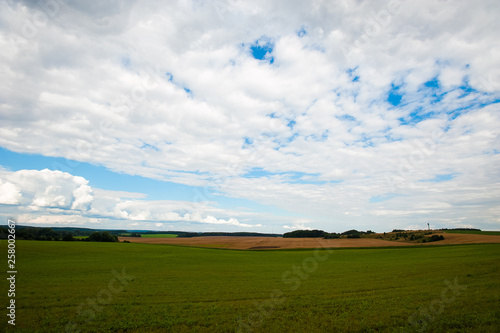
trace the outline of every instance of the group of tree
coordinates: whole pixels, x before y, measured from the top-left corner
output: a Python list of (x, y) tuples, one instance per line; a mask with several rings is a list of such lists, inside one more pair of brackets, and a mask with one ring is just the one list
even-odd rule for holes
[(85, 239), (85, 241), (104, 242), (119, 242), (118, 237), (117, 235), (113, 235), (107, 231), (98, 232), (96, 231), (89, 235), (89, 237)]
[(360, 236), (373, 234), (376, 233), (370, 230), (364, 231), (360, 231), (353, 229), (341, 233), (341, 235), (346, 235), (347, 238), (360, 238)]
[(427, 239), (427, 242), (433, 242), (437, 241), (444, 240), (444, 236), (442, 235), (433, 235)]
[(384, 233), (379, 235), (378, 234), (376, 238), (393, 241), (401, 240), (419, 243), (435, 242), (436, 241), (444, 240), (444, 236), (440, 235), (433, 235), (434, 231), (429, 230), (425, 230), (407, 231), (400, 229), (395, 229), (389, 233)]
[(326, 232), (322, 230), (318, 230), (314, 229), (316, 230), (296, 230), (289, 232), (283, 234), (283, 238), (315, 238), (324, 237), (326, 233)]
[(374, 232), (370, 230), (366, 231), (360, 231), (354, 229), (339, 233), (329, 233), (322, 230), (297, 230), (290, 232), (284, 233), (283, 236), (285, 238), (323, 238), (327, 239), (344, 238), (359, 238), (363, 235), (373, 234)]
[(140, 238), (141, 236), (142, 235), (138, 232), (131, 232), (133, 233), (128, 233), (122, 234), (119, 236), (126, 237), (133, 237)]
[[(16, 239), (27, 240), (54, 241), (87, 241), (110, 242), (118, 242), (118, 236), (106, 231), (94, 231), (87, 235), (89, 237), (79, 238), (75, 238), (75, 235), (71, 232), (64, 230), (55, 230), (51, 228), (29, 227), (18, 227), (16, 230)], [(8, 231), (7, 227), (0, 227), (0, 239), (7, 239)]]
[[(55, 240), (62, 240), (68, 234), (65, 232), (60, 232), (56, 231), (51, 228), (36, 228), (38, 227), (20, 228), (16, 227), (16, 234), (15, 232), (16, 239), (35, 240), (46, 240), (50, 241)], [(0, 227), (0, 239), (7, 239), (7, 228)]]

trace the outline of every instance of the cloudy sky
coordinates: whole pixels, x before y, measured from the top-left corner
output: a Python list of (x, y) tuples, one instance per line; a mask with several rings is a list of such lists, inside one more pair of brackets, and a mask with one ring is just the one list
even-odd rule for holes
[(333, 233), (350, 229), (388, 231), (394, 228), (425, 228), (428, 222), (435, 228), (471, 227), (500, 231), (500, 19), (500, 1), (344, 1), (236, 0), (108, 1), (58, 0), (0, 1), (0, 214), (5, 222), (9, 216), (26, 225), (165, 230), (286, 232), (298, 228), (319, 228)]

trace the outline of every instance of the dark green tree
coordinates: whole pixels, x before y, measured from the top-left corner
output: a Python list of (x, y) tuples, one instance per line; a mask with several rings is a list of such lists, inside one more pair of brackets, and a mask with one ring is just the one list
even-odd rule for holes
[(63, 239), (61, 240), (66, 241), (73, 241), (75, 240), (72, 233), (66, 233), (63, 237)]

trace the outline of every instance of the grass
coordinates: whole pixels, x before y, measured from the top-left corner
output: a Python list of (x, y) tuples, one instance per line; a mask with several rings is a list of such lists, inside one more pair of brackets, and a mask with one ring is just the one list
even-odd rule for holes
[(487, 235), (491, 235), (500, 236), (500, 231), (486, 231), (468, 230), (444, 230), (443, 232), (449, 233), (462, 234), (474, 234)]
[(174, 238), (178, 236), (175, 234), (141, 234), (141, 237), (148, 238)]
[[(497, 332), (500, 324), (500, 244), (370, 249), (340, 249), (328, 251), (301, 250), (243, 251), (144, 244), (66, 242), (17, 241), (16, 332), (64, 332), (69, 322), (82, 332), (303, 332), (376, 332), (416, 332), (423, 328), (430, 332), (464, 332), (468, 331)], [(117, 280), (112, 270), (132, 276), (122, 284)], [(445, 281), (467, 287), (450, 290)], [(0, 248), (6, 254), (7, 243), (2, 240)]]

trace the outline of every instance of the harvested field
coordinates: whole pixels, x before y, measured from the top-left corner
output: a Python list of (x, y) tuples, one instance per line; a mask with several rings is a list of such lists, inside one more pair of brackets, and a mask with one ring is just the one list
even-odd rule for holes
[(435, 234), (443, 235), (445, 239), (436, 243), (441, 244), (464, 244), (485, 243), (500, 243), (500, 236), (492, 235), (469, 234), (447, 233), (442, 232)]
[(149, 238), (119, 237), (120, 242), (126, 240), (134, 243), (163, 244), (179, 245), (201, 247), (235, 249), (250, 249), (254, 250), (277, 249), (312, 248), (322, 247), (335, 248), (364, 247), (378, 247), (397, 246), (420, 245), (426, 246), (430, 245), (488, 243), (500, 243), (500, 236), (479, 235), (471, 234), (459, 234), (437, 233), (444, 236), (446, 240), (431, 243), (419, 244), (409, 242), (395, 241), (390, 241), (372, 238), (346, 239), (299, 238), (251, 237), (219, 236), (184, 238)]

